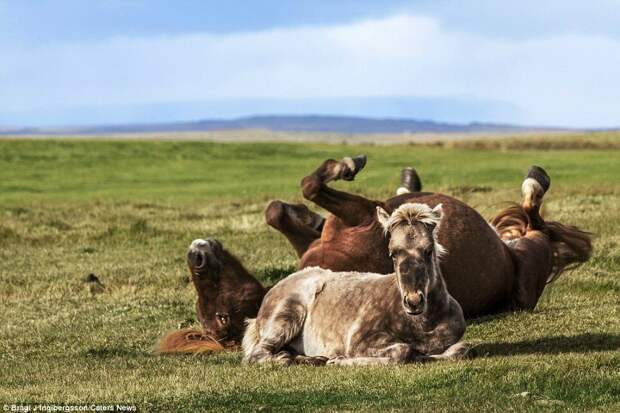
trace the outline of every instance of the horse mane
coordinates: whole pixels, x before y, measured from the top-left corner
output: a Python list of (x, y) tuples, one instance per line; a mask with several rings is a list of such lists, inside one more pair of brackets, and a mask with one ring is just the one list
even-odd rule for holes
[[(590, 259), (592, 252), (592, 233), (581, 230), (575, 226), (567, 225), (554, 221), (544, 221), (543, 227), (539, 230), (546, 235), (550, 243), (553, 255), (553, 265), (552, 270), (546, 283), (554, 282), (563, 272), (573, 269)], [(532, 222), (530, 217), (522, 206), (517, 204), (513, 204), (500, 212), (489, 221), (503, 241), (508, 243), (526, 235), (528, 231), (532, 231)]]
[(195, 327), (191, 327), (169, 332), (157, 342), (153, 350), (154, 354), (193, 353), (191, 354), (221, 352), (227, 350), (230, 346), (226, 347), (211, 337), (204, 335), (202, 331)]
[[(416, 222), (421, 222), (428, 225), (432, 225), (438, 228), (442, 218), (441, 207), (441, 203), (434, 209), (425, 204), (419, 203), (404, 203), (392, 212), (384, 226), (384, 232), (386, 235), (398, 226), (402, 224), (412, 225)], [(434, 247), (435, 253), (438, 258), (446, 254), (448, 250), (439, 243), (437, 236), (438, 231), (433, 230), (432, 234), (434, 241)]]

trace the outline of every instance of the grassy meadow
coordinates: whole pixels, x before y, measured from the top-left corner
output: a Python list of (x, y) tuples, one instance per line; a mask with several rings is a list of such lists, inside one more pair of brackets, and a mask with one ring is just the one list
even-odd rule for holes
[[(19, 403), (131, 403), (143, 411), (223, 411), (378, 410), (443, 412), (526, 411), (536, 412), (573, 411), (620, 412), (620, 134), (546, 140), (465, 142), (421, 145), (402, 144), (389, 146), (311, 143), (231, 143), (98, 139), (0, 140), (0, 405)], [(400, 168), (411, 165), (419, 171), (426, 190), (448, 193), (464, 200), (488, 218), (510, 201), (519, 200), (521, 179), (531, 163), (545, 167), (553, 180), (543, 212), (550, 218), (597, 233), (593, 260), (549, 285), (535, 311), (471, 321), (464, 340), (478, 346), (479, 358), (465, 361), (394, 367), (319, 368), (240, 365), (241, 353), (192, 356), (154, 356), (150, 350), (160, 335), (195, 317), (194, 294), (183, 257), (192, 239), (215, 236), (263, 282), (272, 283), (296, 269), (296, 256), (284, 238), (263, 223), (263, 208), (270, 199), (300, 201), (299, 180), (326, 159), (358, 154), (368, 154), (368, 164), (353, 182), (338, 182), (334, 186), (378, 199), (390, 197), (398, 184)], [(104, 293), (92, 297), (83, 278), (93, 271), (106, 287)]]

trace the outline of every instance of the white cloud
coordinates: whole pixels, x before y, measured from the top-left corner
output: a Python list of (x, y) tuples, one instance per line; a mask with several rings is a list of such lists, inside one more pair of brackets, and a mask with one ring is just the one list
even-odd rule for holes
[(528, 123), (580, 126), (620, 125), (620, 42), (611, 38), (581, 34), (564, 34), (525, 40), (496, 38), (452, 31), (431, 18), (409, 15), (398, 15), (392, 17), (333, 26), (292, 28), (222, 35), (204, 34), (134, 38), (118, 37), (101, 42), (0, 51), (0, 87), (3, 97), (0, 110), (24, 109), (54, 105), (124, 104), (175, 101), (195, 101), (228, 97), (278, 97), (287, 98), (390, 95), (431, 96), (466, 96), (510, 102), (520, 106)]

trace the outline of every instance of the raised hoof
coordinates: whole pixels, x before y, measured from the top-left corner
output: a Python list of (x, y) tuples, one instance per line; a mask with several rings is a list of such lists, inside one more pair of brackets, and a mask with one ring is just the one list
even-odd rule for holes
[(348, 181), (353, 181), (357, 173), (363, 169), (366, 164), (367, 160), (367, 156), (362, 154), (352, 158), (348, 157), (343, 158), (342, 163), (344, 167), (341, 172), (341, 179)]
[(284, 211), (285, 205), (282, 201), (274, 200), (269, 203), (265, 210), (265, 220), (268, 225), (274, 228), (279, 230), (281, 226), (282, 220), (284, 216), (285, 210)]
[(538, 166), (532, 165), (528, 171), (526, 178), (531, 178), (540, 184), (545, 194), (548, 190), (551, 182), (550, 178), (544, 169)]
[(406, 167), (401, 170), (401, 181), (399, 190), (402, 188), (407, 190), (410, 192), (419, 192), (422, 188), (422, 184), (418, 174), (415, 169), (410, 167)]

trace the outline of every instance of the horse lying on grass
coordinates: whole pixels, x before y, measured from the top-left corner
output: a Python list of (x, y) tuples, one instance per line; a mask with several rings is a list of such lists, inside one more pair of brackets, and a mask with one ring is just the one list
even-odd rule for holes
[[(550, 179), (542, 168), (532, 167), (522, 185), (522, 203), (502, 210), (488, 223), (473, 209), (459, 200), (445, 195), (421, 192), (420, 180), (412, 169), (404, 170), (399, 195), (384, 202), (375, 201), (329, 188), (326, 183), (339, 179), (352, 180), (365, 164), (365, 157), (326, 161), (312, 174), (302, 180), (303, 195), (334, 214), (325, 219), (301, 204), (291, 205), (278, 201), (272, 202), (266, 210), (267, 223), (281, 231), (289, 240), (300, 256), (300, 268), (319, 267), (336, 271), (354, 271), (387, 274), (394, 270), (388, 251), (388, 242), (376, 214), (376, 208), (380, 207), (390, 213), (405, 203), (420, 203), (433, 207), (441, 203), (443, 212), (442, 224), (437, 230), (438, 241), (450, 252), (439, 263), (449, 292), (461, 306), (467, 318), (508, 311), (531, 310), (535, 307), (546, 284), (557, 279), (560, 274), (588, 260), (592, 252), (591, 235), (575, 227), (543, 219), (539, 212), (544, 196), (550, 185)], [(188, 253), (188, 262), (194, 285), (198, 294), (197, 311), (202, 328), (175, 331), (163, 338), (155, 348), (160, 352), (190, 352), (218, 350), (238, 344), (244, 330), (243, 319), (255, 317), (266, 290), (249, 273), (236, 258), (226, 251), (218, 241), (195, 240)]]
[(437, 231), (441, 218), (441, 204), (432, 209), (425, 204), (410, 203), (399, 206), (391, 215), (377, 206), (378, 218), (386, 233), (390, 235), (389, 252), (392, 258), (394, 273), (389, 275), (352, 272), (334, 272), (316, 267), (306, 268), (278, 282), (265, 296), (256, 319), (250, 320), (242, 343), (246, 361), (252, 363), (274, 361), (286, 364), (314, 364), (359, 365), (401, 363), (461, 357), (468, 348), (459, 341), (465, 332), (466, 324), (460, 305), (449, 294), (441, 274), (439, 259), (446, 251), (437, 241)]

